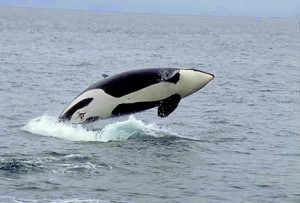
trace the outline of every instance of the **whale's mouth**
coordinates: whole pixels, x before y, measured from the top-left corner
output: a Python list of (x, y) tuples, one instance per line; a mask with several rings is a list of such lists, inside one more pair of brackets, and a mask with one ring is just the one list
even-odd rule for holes
[(214, 74), (210, 73), (204, 71), (191, 68), (192, 69), (183, 69), (186, 70), (193, 70), (194, 71), (203, 73), (211, 76), (213, 78), (211, 80), (215, 77)]

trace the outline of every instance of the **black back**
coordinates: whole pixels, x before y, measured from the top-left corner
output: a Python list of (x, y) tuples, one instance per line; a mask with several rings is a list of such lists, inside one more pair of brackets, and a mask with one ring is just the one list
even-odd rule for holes
[(94, 89), (102, 89), (108, 94), (115, 97), (121, 97), (132, 92), (142, 89), (149, 86), (160, 82), (165, 81), (173, 83), (177, 83), (180, 77), (178, 69), (170, 68), (163, 68), (161, 69), (147, 69), (135, 70), (122, 73), (111, 76), (104, 79), (100, 81), (95, 83), (86, 89), (84, 92)]

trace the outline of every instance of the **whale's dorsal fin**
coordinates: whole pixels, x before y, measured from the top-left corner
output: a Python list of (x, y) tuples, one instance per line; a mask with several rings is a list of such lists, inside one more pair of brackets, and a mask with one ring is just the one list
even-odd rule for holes
[(161, 101), (161, 102), (158, 107), (158, 116), (163, 118), (166, 117), (172, 113), (177, 107), (181, 99), (181, 96), (179, 94), (175, 94), (171, 96)]
[(105, 74), (101, 74), (103, 78), (109, 77), (109, 75)]

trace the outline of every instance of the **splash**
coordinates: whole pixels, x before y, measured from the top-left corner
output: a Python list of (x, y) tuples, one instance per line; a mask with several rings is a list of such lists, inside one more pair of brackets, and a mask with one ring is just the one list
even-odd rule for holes
[(29, 121), (22, 129), (33, 134), (36, 134), (45, 136), (61, 138), (63, 139), (75, 141), (95, 141), (96, 136), (96, 132), (90, 131), (87, 130), (80, 125), (75, 126), (75, 125), (68, 124), (66, 123), (58, 122), (56, 118), (47, 115), (43, 115), (45, 116), (38, 117)]
[[(176, 136), (168, 130), (157, 126), (154, 124), (146, 124), (140, 120), (137, 120), (135, 117), (131, 116), (126, 120), (112, 123), (105, 125), (102, 129), (92, 130), (87, 130), (84, 126), (80, 125), (74, 125), (66, 123), (58, 122), (56, 118), (48, 115), (46, 115), (30, 120), (23, 128), (23, 130), (31, 133), (46, 136), (59, 138), (68, 140), (77, 141), (98, 141), (102, 142), (115, 141), (124, 141), (129, 139), (133, 139), (143, 137), (152, 137), (156, 138), (170, 136)], [(101, 123), (98, 124), (101, 125)]]

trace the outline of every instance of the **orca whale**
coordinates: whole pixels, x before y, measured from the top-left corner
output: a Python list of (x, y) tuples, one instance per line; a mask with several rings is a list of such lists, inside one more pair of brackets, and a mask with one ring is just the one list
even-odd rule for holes
[(98, 82), (93, 84), (77, 96), (64, 110), (59, 117), (59, 121), (70, 121), (73, 123), (81, 123), (90, 122), (101, 119), (139, 112), (156, 107), (158, 107), (158, 117), (166, 117), (172, 113), (177, 107), (181, 99), (201, 89), (214, 78), (214, 75), (206, 72), (194, 69), (157, 68), (155, 69), (146, 69), (134, 70), (125, 72), (111, 76), (108, 76)]

